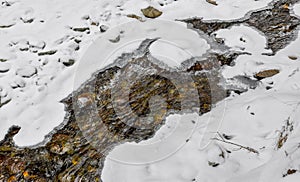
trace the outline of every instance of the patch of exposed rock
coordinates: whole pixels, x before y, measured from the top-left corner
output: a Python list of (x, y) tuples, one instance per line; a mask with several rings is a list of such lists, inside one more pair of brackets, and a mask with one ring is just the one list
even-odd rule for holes
[(183, 20), (179, 20), (187, 23), (192, 25), (192, 27), (205, 33), (211, 36), (215, 31), (222, 29), (227, 29), (233, 26), (238, 25), (244, 24), (253, 28), (263, 33), (267, 40), (266, 48), (272, 50), (272, 55), (277, 54), (275, 53), (284, 48), (291, 42), (297, 38), (298, 32), (298, 27), (300, 24), (300, 20), (297, 16), (292, 15), (289, 8), (300, 0), (283, 0), (281, 1), (275, 1), (269, 4), (269, 7), (262, 10), (254, 11), (249, 13), (243, 18), (237, 20), (225, 21), (215, 20), (217, 21), (206, 21), (201, 18), (195, 18)]

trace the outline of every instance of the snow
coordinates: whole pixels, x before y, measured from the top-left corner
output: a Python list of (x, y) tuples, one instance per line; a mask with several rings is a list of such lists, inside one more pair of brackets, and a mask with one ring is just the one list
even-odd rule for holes
[[(259, 155), (251, 153), (238, 147), (213, 141), (207, 147), (203, 149), (200, 142), (206, 132), (201, 127), (202, 120), (198, 121), (198, 126), (188, 143), (171, 156), (161, 161), (153, 163), (147, 163), (139, 166), (121, 163), (114, 160), (107, 160), (105, 164), (104, 172), (102, 176), (104, 181), (110, 182), (115, 181), (131, 182), (138, 181), (191, 181), (195, 179), (197, 181), (265, 181), (298, 181), (299, 177), (298, 173), (281, 178), (286, 173), (288, 169), (299, 169), (299, 163), (293, 161), (300, 152), (294, 148), (298, 146), (299, 137), (298, 132), (292, 133), (284, 148), (285, 149), (276, 150), (276, 143), (278, 139), (279, 132), (285, 121), (290, 117), (295, 127), (300, 125), (298, 121), (300, 110), (298, 106), (300, 102), (299, 82), (300, 78), (299, 70), (300, 62), (297, 60), (289, 60), (288, 56), (299, 56), (297, 49), (300, 43), (300, 39), (298, 38), (283, 50), (282, 50), (273, 57), (264, 56), (266, 39), (262, 35), (251, 28), (242, 25), (233, 27), (227, 30), (221, 30), (217, 32), (217, 37), (225, 39), (225, 44), (229, 46), (234, 50), (242, 50), (253, 54), (240, 56), (233, 67), (226, 67), (223, 71), (223, 75), (228, 78), (231, 78), (238, 75), (246, 75), (251, 76), (260, 71), (268, 69), (279, 69), (280, 73), (271, 78), (264, 79), (257, 89), (249, 91), (242, 95), (233, 95), (226, 100), (226, 107), (221, 129), (213, 131), (235, 136), (232, 140), (236, 143), (251, 147), (259, 151)], [(220, 151), (225, 149), (233, 151), (224, 158), (220, 157)], [(208, 161), (220, 163), (220, 165), (214, 168), (208, 165)], [(272, 85), (273, 89), (269, 90), (264, 89), (267, 85)], [(293, 159), (287, 157), (284, 151), (289, 152)], [(212, 116), (216, 113), (217, 107), (211, 112)], [(115, 156), (111, 153), (107, 158)], [(240, 40), (241, 36), (245, 42)], [(296, 153), (292, 153), (293, 149)]]
[[(249, 11), (265, 7), (271, 0), (252, 1), (248, 0), (217, 0), (218, 6), (211, 5), (204, 0), (178, 1), (167, 0), (141, 1), (88, 1), (29, 0), (27, 1), (13, 1), (11, 6), (0, 5), (0, 26), (14, 25), (9, 28), (0, 28), (0, 60), (7, 60), (0, 63), (0, 102), (10, 101), (0, 109), (0, 138), (3, 138), (10, 126), (15, 124), (22, 127), (20, 133), (14, 138), (17, 145), (24, 146), (34, 145), (43, 141), (45, 135), (62, 122), (65, 114), (63, 104), (58, 103), (91, 76), (93, 72), (108, 65), (121, 53), (133, 51), (145, 37), (161, 37), (151, 48), (151, 53), (158, 58), (167, 58), (165, 63), (175, 68), (184, 60), (190, 57), (203, 55), (211, 47), (194, 31), (186, 28), (184, 24), (172, 20), (198, 16), (206, 20), (219, 19), (226, 20), (242, 18)], [(280, 73), (271, 78), (263, 79), (258, 88), (241, 95), (233, 95), (210, 112), (200, 117), (190, 114), (186, 116), (170, 116), (165, 126), (151, 139), (138, 144), (128, 143), (117, 147), (107, 158), (102, 176), (104, 182), (141, 182), (147, 182), (220, 181), (299, 181), (299, 173), (282, 177), (287, 170), (292, 168), (299, 169), (299, 149), (297, 148), (300, 135), (299, 129), (300, 77), (299, 47), (300, 37), (272, 57), (261, 55), (266, 52), (264, 36), (252, 28), (242, 25), (217, 31), (217, 37), (225, 38), (225, 44), (233, 50), (241, 50), (253, 54), (239, 56), (234, 67), (225, 67), (222, 71), (224, 78), (231, 78), (238, 75), (252, 76), (259, 71), (270, 69), (279, 69)], [(142, 23), (124, 16), (133, 13), (142, 16), (140, 9), (151, 5), (163, 11), (163, 15), (157, 21), (151, 20)], [(258, 155), (235, 146), (212, 140), (217, 131), (234, 136), (232, 142), (251, 147), (259, 151)], [(279, 132), (289, 117), (294, 124), (294, 131), (281, 149), (276, 149)], [(182, 123), (181, 127), (171, 120), (175, 118), (189, 122), (194, 117), (196, 125), (190, 137), (191, 122)], [(90, 24), (96, 20), (100, 25), (109, 27), (108, 32), (102, 34), (98, 27)], [(90, 27), (90, 33), (72, 31), (69, 27)], [(76, 59), (74, 66), (66, 66), (62, 63), (71, 59)], [(56, 50), (56, 54), (39, 56), (38, 53)], [(294, 6), (294, 13), (300, 16), (300, 4)], [(116, 44), (107, 40), (116, 38), (119, 34), (121, 40)], [(168, 136), (171, 142), (164, 143), (160, 140), (164, 136)], [(221, 164), (216, 167), (209, 166), (207, 162), (215, 162)], [(73, 39), (80, 40), (80, 49), (76, 51), (77, 45)], [(224, 158), (219, 155), (227, 149), (232, 153), (226, 153)], [(291, 60), (287, 56), (297, 56), (298, 60)], [(272, 90), (266, 90), (265, 86), (273, 86)], [(178, 136), (180, 143), (172, 142)], [(120, 29), (125, 31), (120, 36)], [(103, 61), (99, 60), (99, 53)], [(159, 153), (152, 153), (157, 149)], [(102, 52), (98, 52), (99, 47)], [(150, 148), (142, 147), (146, 145)]]
[(134, 143), (129, 143), (122, 145), (117, 146), (110, 154), (108, 158), (112, 160), (117, 161), (128, 164), (133, 164), (137, 165), (140, 164), (151, 163), (163, 160), (179, 150), (183, 147), (186, 142), (187, 138), (191, 136), (194, 130), (195, 124), (191, 121), (197, 121), (200, 117), (195, 113), (189, 114), (179, 115), (179, 114), (168, 116), (166, 124), (151, 140), (143, 141), (138, 144)]
[[(194, 56), (202, 56), (209, 48), (209, 46), (204, 39), (201, 39), (197, 33), (188, 29), (183, 25), (164, 20), (160, 21), (156, 20), (141, 23), (136, 21), (130, 22), (114, 28), (94, 41), (82, 58), (85, 61), (81, 61), (76, 72), (75, 85), (75, 89), (85, 81), (90, 78), (92, 73), (102, 68), (111, 64), (124, 52), (131, 52), (137, 49), (139, 45), (145, 38), (152, 39), (157, 38), (162, 39), (155, 42), (149, 51), (153, 54), (153, 56), (158, 58), (162, 56), (168, 59), (161, 59), (166, 64), (172, 67), (177, 67), (184, 61)], [(120, 35), (120, 39), (117, 43), (109, 41), (117, 36)], [(161, 50), (166, 50), (166, 52), (162, 52)], [(102, 62), (98, 60), (102, 58)]]
[(294, 4), (293, 10), (296, 15), (300, 16), (300, 4), (299, 3), (295, 5)]
[[(239, 1), (220, 1), (216, 8), (204, 1), (190, 1), (187, 3), (184, 1), (166, 1), (162, 2), (158, 1), (116, 1), (112, 3), (111, 1), (93, 1), (88, 3), (82, 0), (74, 2), (70, 1), (61, 2), (56, 0), (51, 1), (41, 0), (43, 1), (31, 0), (26, 2), (20, 1), (9, 1), (11, 6), (2, 5), (0, 15), (0, 25), (14, 25), (14, 26), (0, 30), (0, 49), (1, 47), (0, 59), (6, 59), (10, 62), (0, 66), (7, 68), (9, 64), (10, 71), (1, 75), (0, 81), (2, 89), (9, 93), (9, 99), (13, 100), (0, 109), (1, 123), (0, 137), (3, 138), (8, 128), (13, 124), (20, 125), (22, 129), (15, 139), (16, 143), (21, 146), (38, 144), (37, 143), (42, 141), (45, 135), (62, 122), (62, 117), (64, 113), (62, 104), (58, 102), (68, 95), (73, 89), (73, 81), (79, 61), (78, 61), (71, 67), (67, 68), (61, 64), (71, 59), (79, 60), (92, 43), (103, 35), (99, 31), (99, 27), (90, 25), (93, 21), (109, 28), (132, 21), (124, 15), (135, 13), (141, 15), (140, 9), (152, 5), (157, 7), (164, 11), (163, 15), (159, 19), (166, 21), (194, 16), (200, 16), (206, 19), (226, 19), (239, 18), (245, 15), (248, 11), (266, 6), (269, 1), (253, 1), (246, 3)], [(177, 31), (172, 31), (171, 27), (163, 26), (159, 35), (163, 34), (170, 37), (174, 44), (174, 36), (178, 31), (185, 32), (180, 36), (188, 37), (185, 33), (194, 34), (190, 36), (196, 42), (198, 35), (193, 31), (186, 30), (184, 23), (174, 22), (170, 22), (170, 24), (182, 25), (182, 29)], [(37, 74), (30, 79), (25, 80), (14, 74), (19, 68), (30, 67), (26, 70), (32, 73), (34, 66), (37, 70)], [(198, 45), (182, 45), (181, 50), (176, 49), (182, 61), (189, 56), (186, 49), (191, 48), (197, 49)], [(71, 31), (69, 27), (90, 27), (90, 34)], [(46, 99), (37, 99), (50, 95), (49, 90), (56, 90), (56, 95), (49, 104)], [(96, 69), (85, 70), (87, 76), (83, 76), (81, 81), (76, 81), (75, 85), (81, 83), (94, 71), (100, 67), (93, 67)], [(59, 50), (53, 55), (37, 56), (36, 52), (46, 52), (44, 51)], [(77, 39), (81, 40), (79, 51), (74, 51), (74, 44), (73, 39)], [(15, 84), (15, 82), (22, 82), (22, 88), (11, 89), (11, 85)], [(134, 30), (128, 32), (127, 39), (121, 39), (121, 43), (129, 39), (133, 34)], [(53, 104), (56, 115), (52, 115), (52, 111), (44, 110), (41, 108), (52, 108)], [(172, 62), (173, 66), (178, 66), (179, 62), (174, 62), (174, 58), (170, 57), (168, 63)], [(204, 41), (200, 39), (199, 43), (204, 49), (208, 48)], [(196, 51), (201, 55), (203, 52), (196, 50), (190, 50), (193, 55)], [(24, 23), (24, 20), (34, 19), (32, 23)], [(32, 105), (32, 103), (39, 103), (39, 107)], [(27, 117), (19, 116), (21, 111)], [(115, 48), (107, 47), (108, 52)], [(154, 46), (152, 52), (159, 48)], [(126, 50), (128, 51), (137, 48), (133, 47)], [(200, 7), (200, 11), (193, 7)], [(32, 126), (34, 122), (37, 126)], [(161, 7), (160, 3), (165, 4)], [(36, 129), (41, 127), (45, 129)], [(174, 57), (178, 55), (171, 55)]]
[(198, 0), (191, 0), (187, 1), (179, 0), (155, 0), (153, 1), (141, 1), (140, 3), (136, 3), (136, 1), (129, 1), (125, 3), (124, 8), (124, 12), (128, 14), (133, 13), (138, 15), (142, 15), (140, 9), (146, 7), (150, 4), (154, 7), (156, 7), (164, 12), (160, 18), (165, 19), (180, 19), (196, 17), (203, 17), (203, 19), (208, 20), (216, 19), (223, 20), (238, 19), (243, 17), (247, 13), (252, 10), (264, 8), (271, 0), (250, 1), (248, 0), (217, 0), (218, 7), (206, 2), (205, 0), (200, 1)]
[(247, 52), (253, 54), (271, 53), (264, 49), (266, 45), (266, 40), (264, 36), (260, 35), (260, 33), (255, 30), (254, 29), (244, 25), (239, 25), (241, 26), (234, 26), (229, 29), (223, 29), (216, 32), (217, 36), (215, 37), (220, 38), (225, 38), (225, 44), (229, 46), (233, 50)]

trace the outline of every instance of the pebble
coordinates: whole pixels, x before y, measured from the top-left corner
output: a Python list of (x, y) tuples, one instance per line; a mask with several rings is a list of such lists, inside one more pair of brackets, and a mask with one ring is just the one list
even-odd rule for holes
[(102, 33), (107, 31), (109, 27), (105, 25), (101, 25), (100, 28), (100, 32), (102, 32)]
[(156, 18), (162, 15), (162, 12), (155, 8), (151, 6), (148, 7), (144, 9), (141, 9), (141, 10), (145, 17), (150, 18)]

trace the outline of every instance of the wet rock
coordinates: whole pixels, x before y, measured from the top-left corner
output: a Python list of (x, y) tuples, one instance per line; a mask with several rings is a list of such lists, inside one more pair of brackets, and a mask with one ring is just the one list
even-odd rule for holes
[(230, 140), (235, 137), (232, 135), (228, 135), (223, 133), (222, 136), (223, 138), (227, 140)]
[(4, 29), (5, 28), (9, 28), (15, 25), (16, 24), (11, 24), (7, 25), (0, 25), (0, 28)]
[(82, 41), (80, 39), (76, 39), (75, 37), (74, 42), (78, 44)]
[(39, 51), (38, 56), (53, 55), (58, 51), (56, 50), (49, 50), (51, 51), (40, 52)]
[(20, 20), (21, 19), (23, 23), (32, 23), (34, 20), (34, 18), (22, 18), (21, 16)]
[(217, 6), (218, 5), (216, 1), (214, 0), (207, 0), (205, 1), (213, 5)]
[(52, 139), (56, 141), (55, 143), (51, 143), (46, 146), (48, 147), (50, 152), (61, 155), (66, 153), (71, 154), (73, 151), (74, 150), (72, 144), (69, 142), (71, 141), (68, 135), (62, 134), (54, 134), (52, 137)]
[(92, 21), (91, 24), (93, 26), (99, 26), (99, 22), (95, 21)]
[(291, 175), (299, 171), (295, 169), (288, 169), (286, 173), (282, 175), (284, 176), (282, 177), (285, 177), (289, 175)]
[(88, 27), (80, 27), (76, 28), (72, 28), (73, 31), (78, 32), (89, 32), (90, 30), (90, 28)]
[(0, 3), (2, 4), (0, 5), (5, 6), (10, 6), (14, 3), (12, 2), (4, 1)]
[(295, 56), (288, 56), (289, 59), (293, 60), (297, 60), (298, 58)]
[(70, 59), (67, 61), (63, 62), (64, 65), (68, 67), (73, 65), (75, 62), (75, 60), (74, 59)]
[(208, 165), (212, 167), (216, 167), (220, 165), (219, 163), (213, 162), (208, 161)]
[(108, 30), (108, 26), (104, 25), (102, 25), (98, 28), (100, 28), (100, 32), (102, 32), (102, 33), (107, 31)]
[(142, 12), (145, 17), (150, 18), (156, 18), (162, 15), (162, 12), (157, 9), (153, 8), (155, 7), (150, 6), (144, 9), (141, 9)]
[(266, 78), (271, 77), (279, 73), (280, 71), (276, 69), (272, 69), (270, 70), (266, 70), (256, 73), (254, 77), (258, 79), (259, 80)]

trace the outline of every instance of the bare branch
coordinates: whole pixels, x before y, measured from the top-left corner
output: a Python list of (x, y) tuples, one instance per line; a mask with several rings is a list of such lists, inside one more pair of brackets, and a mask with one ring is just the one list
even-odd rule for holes
[[(260, 153), (256, 150), (250, 147), (245, 146), (238, 144), (228, 141), (226, 141), (222, 136), (221, 139), (217, 138), (211, 138), (214, 140), (220, 141), (225, 143), (237, 146), (243, 149), (245, 149), (249, 151), (250, 152), (258, 154)], [(220, 136), (220, 135), (218, 132), (219, 136)]]

